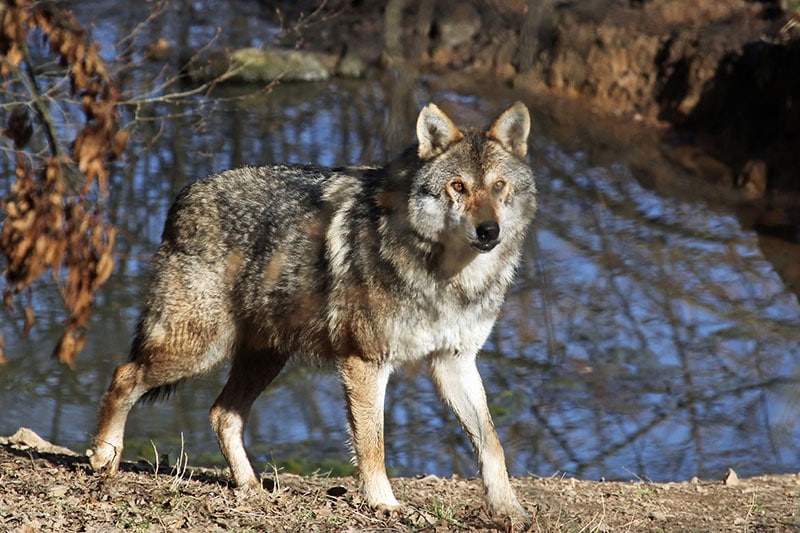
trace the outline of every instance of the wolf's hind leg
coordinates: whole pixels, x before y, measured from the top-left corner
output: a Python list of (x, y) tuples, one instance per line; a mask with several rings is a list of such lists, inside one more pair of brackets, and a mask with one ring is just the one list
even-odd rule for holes
[(397, 509), (400, 505), (393, 493), (385, 470), (384, 447), (384, 404), (386, 387), (392, 368), (387, 365), (382, 365), (356, 357), (349, 357), (339, 362), (338, 369), (345, 390), (352, 441), (360, 480), (365, 498), (371, 507), (386, 510)]
[(144, 370), (138, 362), (131, 362), (118, 366), (115, 370), (111, 385), (102, 400), (100, 411), (98, 416), (99, 426), (94, 448), (88, 452), (91, 467), (96, 471), (105, 470), (112, 475), (118, 471), (122, 451), (125, 426), (130, 409), (147, 390), (143, 383), (142, 375)]
[(259, 353), (236, 354), (228, 380), (210, 411), (211, 424), (216, 434), (220, 448), (228, 462), (236, 485), (240, 487), (258, 487), (260, 483), (247, 456), (243, 441), (244, 428), (253, 403), (261, 393), (280, 372), (287, 359), (273, 352), (257, 352)]
[[(131, 408), (143, 397), (157, 398), (166, 388), (179, 382), (205, 373), (230, 355), (233, 338), (233, 329), (221, 315), (208, 316), (206, 320), (201, 320), (195, 315), (178, 320), (175, 313), (168, 315), (172, 321), (152, 319), (155, 314), (146, 311), (134, 340), (131, 355), (131, 362), (118, 366), (108, 390), (102, 399), (98, 417), (98, 431), (94, 440), (94, 448), (88, 452), (92, 468), (96, 471), (105, 470), (111, 475), (118, 471), (122, 451), (126, 421)], [(162, 327), (164, 323), (169, 324), (169, 328)]]
[(506, 467), (504, 452), (495, 430), (487, 404), (484, 388), (476, 365), (475, 358), (462, 355), (440, 355), (432, 358), (430, 363), (431, 375), (442, 398), (450, 405), (470, 439), (477, 453), (487, 501), (490, 511), (497, 516), (525, 519), (528, 515), (516, 498), (510, 483)]

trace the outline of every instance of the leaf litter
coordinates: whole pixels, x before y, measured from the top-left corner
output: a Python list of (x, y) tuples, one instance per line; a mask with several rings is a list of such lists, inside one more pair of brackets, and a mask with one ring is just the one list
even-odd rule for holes
[(548, 477), (528, 476), (511, 480), (531, 518), (530, 525), (510, 524), (493, 520), (485, 511), (479, 478), (425, 476), (391, 479), (397, 496), (406, 505), (399, 511), (388, 514), (370, 509), (359, 494), (356, 478), (319, 475), (302, 476), (269, 470), (263, 474), (265, 490), (242, 491), (233, 488), (225, 471), (176, 464), (155, 466), (145, 462), (124, 462), (118, 475), (111, 478), (92, 472), (85, 457), (68, 449), (51, 444), (29, 430), (22, 429), (14, 435), (0, 439), (0, 531), (214, 531), (504, 531), (684, 531), (730, 531), (755, 532), (800, 530), (800, 476), (792, 474), (740, 478), (734, 486), (719, 480), (696, 480), (675, 483), (587, 481), (560, 476)]

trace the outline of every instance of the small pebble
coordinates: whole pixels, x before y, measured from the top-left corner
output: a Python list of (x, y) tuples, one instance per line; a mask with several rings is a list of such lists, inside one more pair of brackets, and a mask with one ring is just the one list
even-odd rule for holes
[(738, 476), (735, 471), (731, 468), (729, 468), (724, 478), (723, 479), (723, 483), (728, 486), (733, 486), (739, 484), (739, 480)]

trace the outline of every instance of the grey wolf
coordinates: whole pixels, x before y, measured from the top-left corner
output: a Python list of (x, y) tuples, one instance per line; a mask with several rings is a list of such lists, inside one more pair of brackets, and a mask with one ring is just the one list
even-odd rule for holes
[(391, 373), (406, 362), (427, 360), (433, 381), (444, 401), (451, 406), (475, 448), (490, 512), (503, 517), (526, 516), (509, 483), (504, 454), (491, 419), (475, 358), (493, 326), (520, 259), (524, 239), (537, 207), (533, 172), (525, 161), (530, 124), (528, 109), (519, 102), (503, 112), (488, 130), (460, 129), (433, 103), (420, 110), (416, 127), (417, 143), (381, 168), (329, 168), (287, 165), (229, 170), (190, 184), (178, 195), (167, 216), (161, 244), (154, 257), (143, 311), (135, 333), (129, 362), (118, 366), (99, 410), (99, 427), (89, 461), (94, 470), (118, 471), (127, 414), (137, 401), (158, 398), (175, 385), (231, 359), (230, 377), (210, 411), (210, 420), (238, 487), (261, 486), (243, 445), (243, 431), (252, 404), (292, 357), (303, 356), (332, 361), (344, 386), (352, 445), (363, 494), (373, 508), (398, 508), (384, 465), (383, 419), (385, 388)]

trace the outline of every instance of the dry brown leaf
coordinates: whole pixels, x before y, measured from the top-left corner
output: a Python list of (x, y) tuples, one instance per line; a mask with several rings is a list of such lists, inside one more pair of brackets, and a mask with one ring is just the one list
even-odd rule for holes
[(129, 137), (129, 132), (124, 129), (120, 129), (115, 135), (112, 147), (112, 151), (114, 155), (114, 159), (120, 158), (127, 144)]
[(30, 306), (26, 306), (25, 311), (26, 318), (23, 329), (22, 334), (23, 337), (26, 338), (28, 337), (29, 333), (35, 322), (35, 315), (33, 307), (29, 305)]
[(6, 55), (6, 60), (11, 64), (16, 67), (18, 67), (24, 57), (22, 51), (18, 45), (14, 44), (11, 48)]
[(66, 364), (72, 369), (74, 369), (74, 365), (78, 354), (83, 348), (86, 342), (86, 335), (82, 333), (78, 333), (73, 329), (69, 328), (64, 333), (55, 348), (53, 355), (59, 362)]
[(62, 165), (58, 158), (52, 157), (47, 160), (45, 175), (45, 182), (48, 186), (52, 186), (59, 193), (63, 192), (64, 185), (63, 182), (63, 172)]
[(96, 268), (96, 278), (94, 284), (97, 287), (103, 284), (110, 276), (113, 271), (114, 264), (113, 253), (116, 232), (116, 228), (111, 228), (108, 233), (108, 244), (98, 260)]
[(91, 162), (101, 157), (104, 147), (102, 138), (98, 131), (97, 125), (93, 124), (87, 124), (79, 133), (75, 139), (74, 152), (74, 157), (81, 171), (86, 172)]
[(5, 206), (7, 214), (11, 218), (17, 218), (21, 213), (18, 207), (17, 208), (17, 203), (13, 201), (9, 201)]
[[(0, 52), (6, 59), (0, 67), (5, 75), (23, 60), (24, 48), (31, 29), (38, 28), (62, 65), (69, 68), (71, 94), (79, 98), (87, 120), (73, 141), (73, 158), (84, 177), (83, 187), (76, 193), (67, 190), (63, 174), (63, 162), (53, 157), (35, 170), (31, 167), (36, 159), (21, 151), (17, 151), (16, 179), (0, 206), (6, 215), (0, 228), (0, 252), (7, 258), (6, 285), (3, 295), (4, 303), (11, 308), (14, 293), (27, 287), (49, 268), (57, 278), (66, 273), (62, 294), (68, 313), (64, 332), (53, 354), (70, 367), (86, 342), (85, 327), (91, 312), (93, 294), (113, 273), (116, 230), (90, 202), (95, 180), (99, 196), (106, 196), (109, 173), (106, 162), (121, 156), (128, 141), (128, 132), (119, 130), (120, 120), (116, 106), (121, 93), (109, 76), (97, 44), (92, 42), (71, 11), (51, 3), (16, 0), (6, 3), (0, 11)], [(3, 132), (12, 139), (18, 149), (26, 146), (30, 137), (31, 119), (25, 106), (11, 113)], [(28, 334), (35, 321), (31, 306), (26, 309), (24, 333)]]

